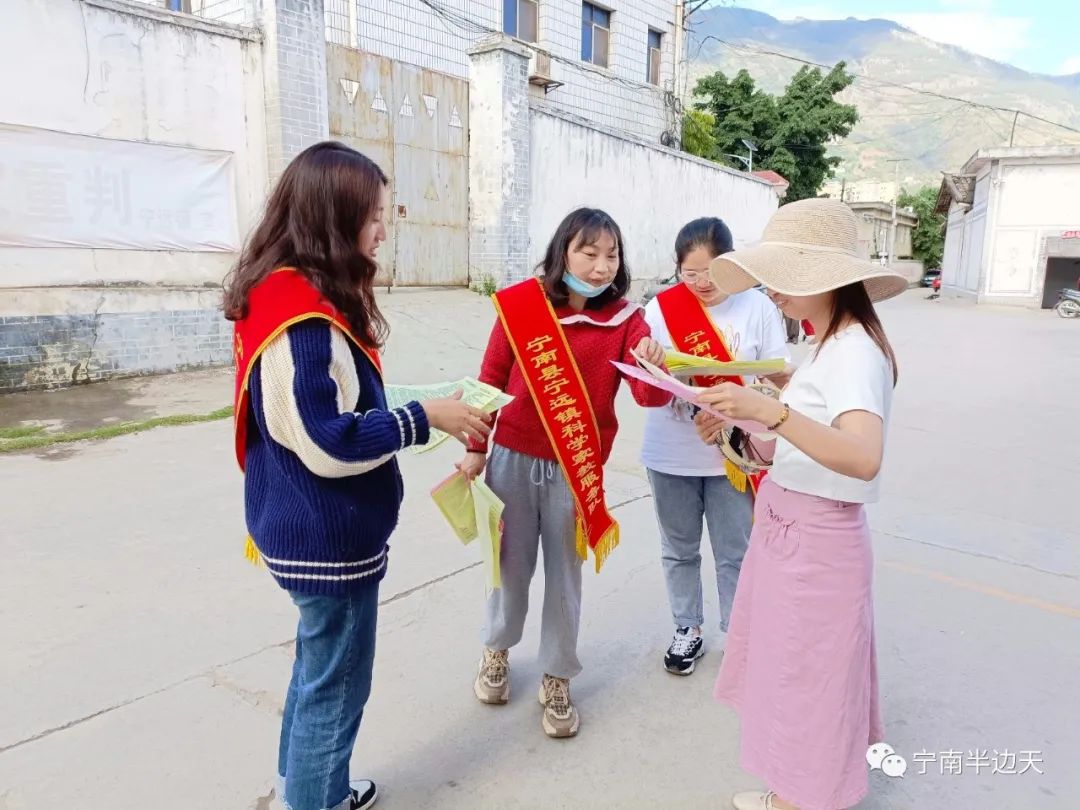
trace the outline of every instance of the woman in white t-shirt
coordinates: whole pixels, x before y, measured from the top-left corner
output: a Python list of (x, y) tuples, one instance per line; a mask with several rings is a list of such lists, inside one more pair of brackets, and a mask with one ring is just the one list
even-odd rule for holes
[[(704, 621), (701, 569), (702, 524), (706, 523), (713, 553), (719, 599), (721, 632), (726, 632), (742, 560), (746, 552), (752, 517), (752, 498), (743, 475), (733, 484), (726, 475), (724, 458), (717, 448), (702, 447), (694, 427), (692, 406), (677, 399), (669, 407), (648, 409), (641, 459), (649, 477), (660, 534), (663, 567), (675, 633), (663, 660), (666, 670), (678, 675), (690, 675), (704, 650), (701, 628)], [(675, 251), (680, 284), (654, 298), (646, 307), (645, 316), (653, 338), (666, 349), (693, 350), (723, 359), (728, 352), (739, 360), (789, 357), (778, 307), (757, 289), (729, 295), (716, 287), (709, 278), (709, 265), (716, 257), (732, 250), (732, 234), (719, 218), (701, 218), (686, 224), (677, 235)]]
[[(872, 601), (872, 554), (864, 504), (877, 500), (882, 459), (897, 371), (895, 358), (873, 304), (903, 292), (907, 281), (887, 269), (857, 257), (857, 221), (849, 208), (839, 200), (815, 199), (785, 205), (773, 216), (759, 245), (719, 257), (709, 268), (715, 285), (732, 294), (761, 283), (787, 317), (810, 320), (818, 343), (778, 400), (736, 385), (719, 384), (704, 395), (704, 401), (729, 418), (757, 421), (779, 435), (773, 466), (759, 490), (750, 542), (736, 594), (726, 652), (714, 694), (738, 712), (741, 720), (741, 766), (763, 779), (770, 792), (742, 792), (732, 799), (736, 810), (837, 810), (858, 804), (868, 792), (867, 749), (884, 738), (879, 706)], [(705, 417), (698, 424), (702, 439), (711, 440), (717, 425)]]

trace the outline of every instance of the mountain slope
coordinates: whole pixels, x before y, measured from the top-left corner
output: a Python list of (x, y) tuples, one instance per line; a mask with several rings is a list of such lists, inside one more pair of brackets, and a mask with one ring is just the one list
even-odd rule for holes
[(720, 7), (697, 12), (692, 19), (688, 50), (690, 90), (699, 78), (719, 69), (730, 76), (744, 68), (769, 92), (780, 92), (800, 64), (788, 58), (761, 53), (769, 50), (829, 65), (844, 59), (851, 71), (868, 76), (871, 80), (860, 79), (841, 96), (843, 101), (857, 105), (862, 118), (850, 137), (832, 150), (844, 159), (843, 176), (850, 180), (892, 180), (893, 158), (903, 158), (901, 177), (911, 182), (936, 182), (942, 171), (956, 171), (977, 149), (1013, 143), (1018, 146), (1080, 144), (1080, 135), (1020, 115), (1013, 132), (1014, 114), (983, 109), (890, 86), (889, 82), (1000, 107), (1015, 108), (1080, 129), (1080, 75), (1051, 77), (1031, 73), (971, 53), (959, 47), (934, 42), (888, 20), (807, 20), (781, 21), (763, 13), (740, 8)]

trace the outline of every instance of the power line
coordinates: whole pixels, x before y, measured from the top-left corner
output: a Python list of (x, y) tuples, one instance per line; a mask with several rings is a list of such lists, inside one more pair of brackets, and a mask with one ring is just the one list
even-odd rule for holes
[[(503, 32), (454, 9), (447, 8), (435, 0), (416, 0), (435, 14), (442, 22), (474, 36), (483, 36), (497, 34), (501, 35)], [(588, 63), (568, 58), (542, 49), (535, 49), (549, 56), (551, 60), (582, 72), (593, 73), (606, 80), (634, 90), (640, 90), (647, 86), (643, 82), (630, 80), (613, 75), (608, 71), (592, 66)], [(670, 95), (667, 91), (657, 87), (656, 91)]]
[[(644, 89), (650, 89), (657, 93), (670, 116), (667, 121), (669, 131), (677, 129), (681, 115), (681, 101), (670, 90), (646, 85), (642, 82), (625, 79), (587, 63), (571, 59), (539, 48), (534, 49), (548, 56), (552, 61), (566, 66), (581, 73), (593, 74), (606, 81), (640, 93)], [(449, 33), (454, 34), (448, 26), (452, 26), (471, 37), (494, 35), (502, 35), (503, 32), (454, 9), (447, 8), (435, 0), (415, 0), (438, 17)], [(637, 96), (632, 96), (629, 100), (638, 105), (643, 104)]]
[[(875, 78), (852, 71), (854, 77), (865, 82), (929, 97), (958, 103), (961, 107), (953, 107), (935, 118), (916, 127), (876, 139), (851, 142), (856, 145), (863, 145), (887, 138), (892, 138), (927, 127), (966, 106), (988, 110), (1012, 113), (1080, 134), (1080, 130), (1019, 110), (982, 103)], [(415, 0), (435, 14), (451, 34), (449, 25), (471, 36), (498, 34), (502, 32), (464, 14), (444, 6), (436, 0)], [(639, 91), (646, 87), (643, 83), (624, 79), (586, 63), (544, 51), (552, 60), (583, 73), (591, 73), (626, 88)], [(706, 42), (715, 41), (736, 51), (778, 57), (815, 67), (831, 70), (831, 66), (776, 51), (737, 45), (721, 38), (710, 35), (698, 42), (698, 55)], [(672, 126), (678, 127), (679, 122), (690, 121), (693, 126), (700, 126), (697, 121), (685, 115), (685, 110), (680, 98), (670, 91), (656, 88), (673, 120)], [(828, 148), (830, 144), (813, 145), (801, 144), (774, 144), (774, 148), (782, 147), (790, 150), (815, 151)], [(935, 115), (936, 110), (911, 115)], [(932, 148), (915, 159), (920, 160), (931, 152)], [(871, 86), (869, 89), (885, 94)], [(694, 10), (700, 8), (701, 2)]]
[[(859, 115), (860, 121), (871, 119), (902, 118), (907, 119), (924, 117), (939, 116), (943, 111), (939, 108), (934, 110), (923, 112), (883, 113), (867, 113), (860, 110)], [(954, 106), (946, 112), (952, 112), (960, 108)]]
[(897, 95), (886, 91), (894, 88), (880, 88), (864, 82), (859, 82), (859, 92), (871, 95), (882, 102), (905, 107), (905, 111), (900, 113), (881, 113), (865, 114), (860, 110), (860, 118), (879, 117), (893, 117), (926, 116), (939, 114), (942, 110), (940, 100), (934, 99), (918, 100), (911, 98), (910, 94), (906, 92)]
[(987, 116), (1000, 123), (1000, 119), (997, 118), (995, 111), (980, 110), (980, 119), (987, 128), (995, 135), (996, 135), (1003, 144), (1007, 139), (1005, 135), (1003, 134), (993, 126)]
[(890, 132), (879, 137), (860, 140), (854, 138), (850, 139), (851, 143), (858, 146), (867, 145), (895, 138), (930, 128), (935, 124), (948, 117), (966, 108), (965, 105), (957, 105), (941, 113), (931, 120), (925, 122), (921, 122), (912, 127), (898, 131)]
[[(858, 112), (860, 121), (865, 119), (888, 118), (913, 118), (933, 116), (939, 116), (943, 111), (939, 108), (931, 111), (911, 113), (888, 113), (884, 114), (872, 113), (865, 113), (860, 109)], [(737, 105), (720, 108), (709, 106), (706, 108), (697, 107), (695, 103), (695, 109), (699, 109), (710, 114), (719, 113), (723, 114), (729, 112), (743, 109), (742, 105)], [(949, 110), (950, 111), (958, 108), (954, 107)]]
[[(1007, 138), (1003, 137), (1003, 143), (1007, 141), (1009, 146), (1013, 146), (1013, 140), (1015, 133), (1012, 120), (1008, 119), (1002, 119), (1000, 111), (992, 111), (995, 120), (1010, 129), (1010, 136)], [(1012, 118), (1019, 118), (1015, 114)]]
[[(897, 90), (907, 93), (923, 93), (931, 99), (950, 102), (950, 106), (943, 111), (939, 108), (933, 111), (906, 114), (911, 117), (933, 117), (914, 126), (899, 131), (895, 131), (873, 138), (848, 137), (845, 142), (854, 146), (862, 146), (896, 139), (921, 130), (927, 130), (955, 113), (968, 109), (981, 114), (989, 113), (1000, 122), (999, 114), (1011, 113), (1010, 118), (1018, 119), (1023, 115), (1037, 121), (1071, 131), (1080, 131), (1021, 111), (973, 102), (969, 100), (926, 91), (882, 80), (883, 88), (874, 87), (872, 83), (878, 80), (863, 76), (865, 82), (861, 84), (864, 89), (875, 93), (893, 102), (899, 102), (898, 98), (886, 93), (887, 90)], [(945, 139), (937, 141), (934, 146), (914, 157), (914, 161), (921, 161), (934, 152), (949, 144), (962, 134), (962, 119), (956, 122)], [(984, 124), (1005, 143), (1012, 142), (1012, 138), (1006, 139), (1000, 132), (989, 125), (980, 117)], [(800, 62), (824, 68), (828, 66), (796, 58)], [(860, 114), (860, 119), (867, 119), (875, 116)], [(727, 44), (735, 50), (740, 50), (739, 46)], [(843, 147), (843, 143), (838, 143), (833, 146)], [(719, 43), (724, 41), (714, 37)], [(896, 117), (906, 117), (904, 113)], [(752, 53), (751, 49), (744, 49)], [(1023, 127), (1028, 128), (1026, 122)]]
[(690, 8), (686, 10), (684, 19), (687, 19), (699, 10), (713, 0), (699, 0), (695, 5)]
[[(964, 104), (972, 107), (1018, 114), (1080, 135), (1080, 128), (1075, 127), (1032, 114), (1023, 110), (978, 102), (956, 96), (918, 88), (900, 83), (875, 78), (863, 73), (848, 71), (857, 79), (887, 87), (892, 87), (916, 94)], [(778, 51), (762, 48), (736, 44), (709, 34), (699, 43), (698, 54), (705, 43), (715, 41), (733, 50), (777, 57), (814, 67), (831, 70), (835, 67)]]
[[(897, 131), (890, 132), (874, 138), (857, 139), (849, 135), (845, 137), (845, 142), (858, 146), (868, 145), (896, 138), (921, 130), (927, 129), (945, 118), (966, 108), (967, 104), (956, 104), (944, 111), (939, 110), (932, 113), (925, 113), (919, 115), (933, 115), (932, 120), (921, 122), (914, 126)], [(816, 146), (808, 146), (804, 144), (786, 144), (775, 144), (789, 148), (808, 150), (813, 150), (831, 145), (836, 146), (841, 144), (824, 144), (820, 147)], [(739, 107), (728, 107), (717, 111), (722, 113), (737, 109)], [(696, 127), (699, 122), (693, 121)], [(860, 112), (860, 121), (863, 117)], [(705, 110), (711, 113), (713, 110)]]
[(963, 123), (963, 119), (957, 119), (952, 128), (948, 137), (938, 140), (929, 148), (924, 152), (915, 158), (916, 161), (921, 161), (935, 151), (940, 149), (949, 144), (958, 137), (968, 134), (960, 130)]
[[(920, 95), (956, 102), (973, 107), (995, 111), (1013, 113), (1072, 132), (1080, 134), (1080, 129), (1017, 109), (988, 104), (872, 77), (866, 74), (850, 71), (855, 78), (885, 87), (889, 87)], [(417, 0), (440, 18), (460, 29), (475, 34), (497, 34), (501, 32), (462, 13), (444, 6), (434, 0)], [(777, 57), (814, 67), (830, 70), (834, 67), (778, 51), (762, 48), (739, 45), (709, 34), (698, 42), (698, 55), (706, 42), (715, 41), (734, 50)], [(552, 53), (548, 53), (552, 60), (583, 72), (590, 72), (630, 89), (641, 90), (642, 83), (623, 79), (580, 62)], [(665, 104), (676, 115), (680, 115), (681, 101), (665, 98)], [(703, 0), (692, 10), (697, 11), (708, 0)], [(667, 98), (675, 95), (667, 91), (661, 91)]]

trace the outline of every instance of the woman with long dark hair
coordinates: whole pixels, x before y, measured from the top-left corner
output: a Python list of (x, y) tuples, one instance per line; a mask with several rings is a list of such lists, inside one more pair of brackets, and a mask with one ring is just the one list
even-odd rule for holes
[[(838, 810), (856, 805), (868, 792), (867, 748), (884, 737), (879, 707), (872, 597), (872, 550), (864, 505), (876, 501), (897, 369), (895, 357), (873, 305), (906, 289), (904, 277), (857, 257), (857, 221), (842, 202), (820, 199), (786, 204), (771, 218), (760, 245), (721, 256), (710, 265), (714, 284), (731, 294), (762, 283), (787, 317), (810, 322), (818, 339), (810, 358), (794, 373), (780, 400), (725, 382), (705, 393), (703, 400), (724, 416), (759, 422), (779, 437), (772, 467), (759, 490), (752, 534), (736, 592), (726, 654), (716, 684), (716, 696), (739, 712), (741, 723), (741, 765), (764, 780), (769, 792), (738, 793), (732, 801), (736, 810)], [(716, 426), (702, 418), (702, 438), (709, 440)]]
[(387, 569), (387, 540), (397, 523), (404, 488), (394, 455), (406, 447), (426, 443), (433, 427), (465, 440), (481, 440), (489, 433), (483, 413), (453, 398), (387, 409), (379, 353), (389, 331), (373, 295), (377, 251), (384, 238), (388, 179), (374, 162), (345, 145), (327, 141), (306, 149), (287, 166), (271, 195), (265, 212), (225, 285), (225, 316), (234, 321), (237, 370), (235, 413), (237, 459), (245, 474), (245, 507), (250, 556), (261, 560), (298, 608), (296, 657), (284, 707), (278, 763), (279, 795), (290, 810), (355, 810), (373, 805), (378, 791), (371, 780), (349, 781), (348, 765), (371, 684), (379, 585)]

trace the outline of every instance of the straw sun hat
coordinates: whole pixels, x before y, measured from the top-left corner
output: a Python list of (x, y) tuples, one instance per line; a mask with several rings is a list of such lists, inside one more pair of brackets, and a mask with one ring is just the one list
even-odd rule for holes
[(805, 296), (827, 292), (858, 282), (864, 283), (871, 301), (881, 301), (901, 294), (908, 286), (905, 277), (857, 255), (857, 219), (851, 209), (841, 201), (823, 198), (798, 201), (780, 207), (766, 226), (760, 242), (755, 246), (723, 254), (711, 262), (710, 275), (715, 285), (731, 295), (761, 284), (784, 295)]

